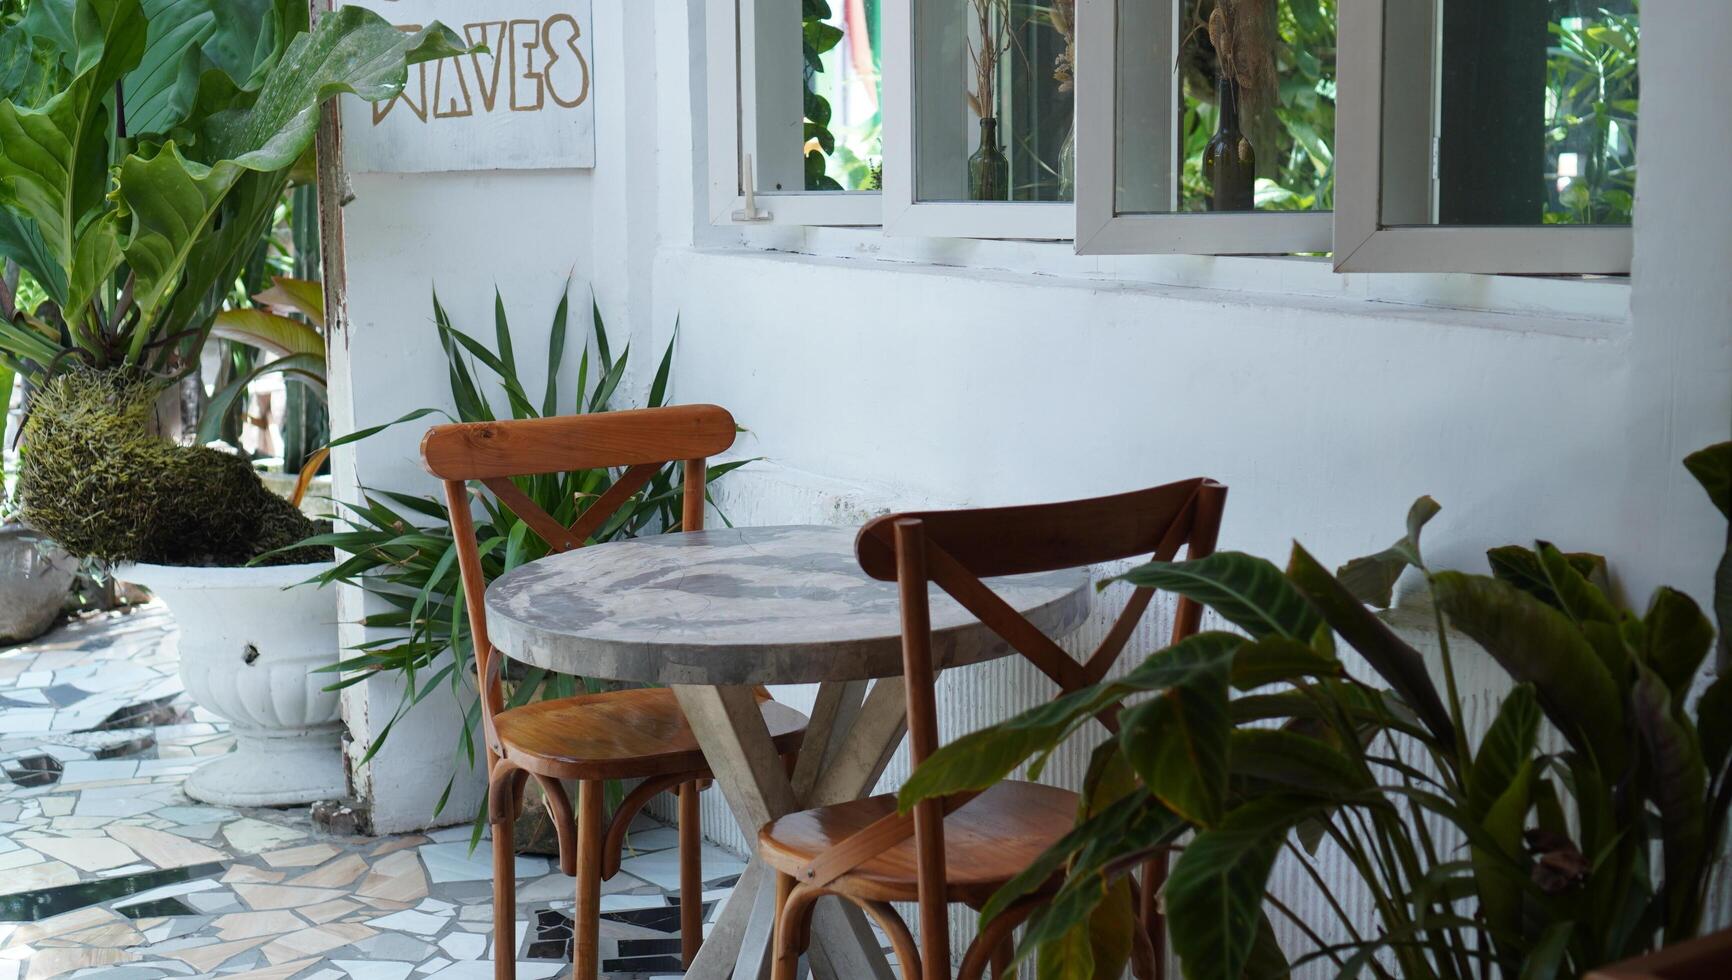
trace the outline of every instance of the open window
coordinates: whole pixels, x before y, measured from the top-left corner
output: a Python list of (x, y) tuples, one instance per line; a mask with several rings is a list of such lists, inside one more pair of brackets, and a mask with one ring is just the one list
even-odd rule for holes
[(710, 120), (710, 210), (713, 224), (760, 223), (807, 225), (877, 225), (881, 215), (879, 184), (883, 171), (880, 0), (723, 0), (708, 5)]
[(1079, 9), (1077, 250), (1082, 253), (1176, 253), (1209, 254), (1323, 252), (1331, 248), (1335, 184), (1336, 50), (1335, 0), (1078, 0)]
[(1334, 264), (1342, 271), (1624, 274), (1630, 271), (1637, 129), (1639, 0), (1341, 0), (1341, 166)]
[(885, 0), (885, 96), (886, 106), (885, 229), (890, 234), (995, 238), (1070, 239), (1074, 231), (1075, 162), (1073, 77), (1076, 39), (1074, 0)]

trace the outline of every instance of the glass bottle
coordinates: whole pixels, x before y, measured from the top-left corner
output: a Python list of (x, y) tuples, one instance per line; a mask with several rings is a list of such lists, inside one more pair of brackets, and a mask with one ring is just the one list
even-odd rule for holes
[(980, 133), (979, 148), (968, 160), (968, 182), (970, 199), (977, 201), (1005, 201), (1009, 199), (1009, 162), (998, 140), (997, 128), (998, 122), (995, 118), (983, 117), (980, 121)]
[(1210, 184), (1210, 211), (1249, 211), (1254, 209), (1255, 155), (1250, 143), (1240, 129), (1237, 83), (1231, 78), (1223, 76), (1218, 81), (1219, 124), (1216, 132), (1207, 144), (1204, 157), (1204, 173)]

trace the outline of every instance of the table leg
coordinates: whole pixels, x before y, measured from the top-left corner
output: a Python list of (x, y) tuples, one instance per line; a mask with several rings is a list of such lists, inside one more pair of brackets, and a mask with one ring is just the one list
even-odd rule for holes
[[(751, 842), (758, 826), (805, 805), (795, 793), (793, 785), (812, 786), (810, 799), (826, 802), (857, 798), (872, 788), (903, 735), (900, 680), (880, 681), (860, 704), (864, 685), (853, 681), (823, 684), (793, 781), (775, 752), (751, 687), (673, 687), (734, 816)], [(774, 887), (773, 873), (754, 855), (688, 974), (691, 978), (757, 980), (767, 974)], [(821, 901), (813, 921), (812, 963), (820, 979), (892, 978), (891, 971), (862, 913), (844, 902)]]

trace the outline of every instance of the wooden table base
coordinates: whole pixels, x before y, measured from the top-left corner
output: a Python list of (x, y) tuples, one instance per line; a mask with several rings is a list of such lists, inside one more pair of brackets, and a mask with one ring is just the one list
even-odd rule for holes
[[(801, 756), (791, 779), (774, 749), (751, 687), (673, 686), (723, 795), (750, 844), (755, 846), (757, 829), (772, 819), (798, 810), (860, 798), (872, 790), (905, 733), (903, 680), (889, 677), (870, 686), (864, 681), (827, 682), (820, 686)], [(768, 975), (774, 906), (774, 874), (754, 854), (686, 975), (690, 980), (760, 980)], [(810, 961), (817, 980), (895, 979), (865, 915), (851, 905), (830, 900), (819, 905), (813, 919)]]

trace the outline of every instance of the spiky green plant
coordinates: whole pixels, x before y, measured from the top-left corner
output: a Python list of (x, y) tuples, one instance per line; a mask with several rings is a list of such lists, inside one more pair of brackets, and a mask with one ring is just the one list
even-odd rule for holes
[[(335, 547), (344, 559), (315, 580), (322, 584), (345, 583), (365, 590), (390, 608), (361, 620), (363, 625), (387, 635), (361, 643), (351, 655), (326, 670), (339, 675), (330, 688), (339, 689), (387, 672), (402, 676), (404, 693), (395, 713), (381, 726), (361, 763), (368, 762), (385, 743), (395, 723), (416, 704), (446, 687), (458, 695), (472, 681), (473, 654), (453, 540), (443, 502), (436, 497), (367, 489), (359, 505), (342, 505), (338, 530), (302, 544)], [(333, 447), (361, 440), (393, 427), (435, 415), (462, 422), (534, 418), (610, 411), (628, 365), (630, 345), (613, 358), (600, 309), (592, 305), (593, 334), (579, 356), (574, 395), (561, 394), (558, 371), (566, 362), (570, 283), (566, 283), (553, 316), (545, 361), (547, 380), (540, 398), (532, 398), (520, 376), (503, 299), (495, 292), (495, 346), (491, 348), (453, 325), (435, 294), (433, 301), (435, 331), (446, 357), (455, 416), (441, 409), (421, 408), (387, 424), (364, 429), (333, 442)], [(488, 581), (548, 553), (547, 544), (514, 514), (477, 489), (482, 513), (475, 519), (483, 570)], [(590, 540), (600, 542), (679, 529), (681, 468), (670, 464), (619, 509)], [(590, 469), (518, 479), (514, 482), (549, 515), (568, 527), (614, 484), (619, 471)], [(580, 678), (512, 665), (509, 708), (534, 698), (566, 697), (593, 686)], [(458, 737), (457, 751), (462, 765), (476, 765), (481, 707), (476, 703)], [(656, 408), (667, 402), (674, 344), (670, 340), (648, 391), (647, 406)], [(706, 473), (711, 483), (745, 463), (738, 461), (712, 465)], [(506, 409), (501, 415), (487, 392), (503, 391)], [(434, 812), (442, 812), (451, 789), (448, 783)]]
[[(1124, 874), (1190, 832), (1164, 889), (1171, 944), (1190, 980), (1280, 977), (1322, 960), (1343, 980), (1366, 973), (1384, 980), (1561, 980), (1698, 934), (1710, 877), (1720, 865), (1732, 785), (1732, 676), (1713, 681), (1690, 711), (1687, 701), (1717, 634), (1713, 624), (1683, 592), (1661, 588), (1641, 615), (1616, 606), (1602, 586), (1603, 559), (1562, 553), (1550, 544), (1493, 549), (1491, 577), (1431, 568), (1420, 551), (1420, 530), (1439, 508), (1425, 497), (1410, 512), (1407, 534), (1388, 550), (1330, 572), (1296, 543), (1286, 569), (1243, 553), (1224, 552), (1196, 561), (1144, 565), (1122, 580), (1191, 596), (1243, 632), (1204, 632), (1156, 654), (1121, 679), (1080, 691), (935, 752), (902, 789), (901, 804), (992, 784), (1032, 758), (1042, 760), (1106, 706), (1135, 697), (1090, 768), (1136, 778), (1089, 781), (1078, 827), (989, 901), (983, 921), (1063, 873), (1063, 884), (1030, 921), (1020, 951), (1058, 952), (1046, 977), (1090, 978), (1090, 920)], [(1513, 683), (1485, 734), (1475, 739), (1465, 723), (1446, 623), (1477, 642)], [(1414, 573), (1434, 599), (1445, 689), (1438, 691), (1424, 659), (1367, 607), (1388, 607), (1396, 579)], [(1271, 873), (1284, 852), (1315, 881), (1334, 922), (1311, 921), (1266, 892)], [(1732, 518), (1732, 444), (1720, 444), (1685, 461), (1723, 513)], [(1313, 857), (1325, 839), (1344, 857), (1356, 880), (1325, 881)], [(1357, 921), (1334, 896), (1356, 885), (1373, 899), (1375, 922)], [(1310, 940), (1291, 960), (1274, 939), (1277, 915)], [(1715, 592), (1723, 633), (1732, 623), (1732, 577), (1722, 573)], [(1350, 670), (1337, 655), (1339, 639), (1357, 651), (1371, 673)], [(1331, 926), (1349, 938), (1336, 944), (1320, 937)]]

